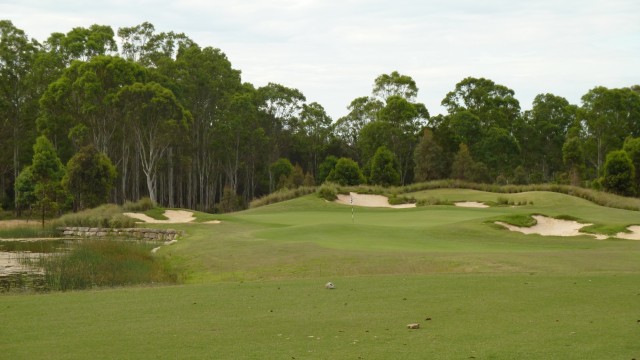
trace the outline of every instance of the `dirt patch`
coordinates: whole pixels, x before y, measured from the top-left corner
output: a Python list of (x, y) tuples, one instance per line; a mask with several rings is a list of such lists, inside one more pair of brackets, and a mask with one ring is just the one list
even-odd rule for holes
[(632, 232), (630, 233), (621, 232), (615, 235), (615, 237), (623, 239), (634, 240), (640, 240), (640, 226), (630, 226), (626, 229)]
[(538, 234), (544, 236), (563, 236), (561, 237), (587, 235), (594, 236), (599, 239), (606, 239), (607, 237), (603, 235), (584, 233), (579, 231), (582, 228), (593, 224), (585, 224), (574, 221), (557, 219), (538, 215), (532, 217), (537, 221), (536, 225), (529, 227), (520, 227), (501, 222), (497, 222), (495, 223), (505, 227), (511, 231), (515, 231), (527, 234)]
[(455, 206), (471, 208), (488, 208), (489, 206), (481, 202), (467, 201), (463, 201), (465, 202), (457, 202), (456, 201)]
[(379, 195), (359, 194), (352, 192), (348, 195), (340, 194), (339, 193), (338, 198), (335, 202), (341, 204), (348, 205), (352, 205), (366, 207), (374, 207), (397, 208), (412, 208), (417, 206), (414, 204), (407, 204), (393, 205), (389, 204), (388, 198), (385, 196)]

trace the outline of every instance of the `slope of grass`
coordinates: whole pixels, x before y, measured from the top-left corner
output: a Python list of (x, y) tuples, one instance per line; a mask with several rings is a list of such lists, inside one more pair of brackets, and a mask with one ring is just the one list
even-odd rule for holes
[[(492, 225), (493, 220), (539, 214), (556, 217), (568, 216), (603, 227), (619, 227), (640, 223), (637, 212), (602, 207), (582, 199), (552, 192), (497, 194), (473, 190), (436, 189), (411, 193), (416, 199), (431, 197), (457, 201), (495, 201), (499, 195), (534, 205), (473, 209), (442, 205), (405, 209), (356, 208), (353, 221), (350, 207), (328, 202), (311, 195), (238, 213), (215, 216), (197, 214), (198, 221), (220, 219), (220, 224), (170, 225), (187, 232), (176, 244), (161, 249), (158, 254), (170, 260), (187, 280), (187, 286), (136, 288), (29, 296), (1, 296), (0, 353), (9, 358), (143, 358), (324, 359), (328, 358), (481, 359), (640, 359), (640, 287), (640, 241), (597, 240), (589, 236), (567, 238), (520, 234)], [(421, 330), (407, 330), (406, 323), (421, 322)], [(337, 284), (337, 290), (325, 290), (323, 284), (329, 280)]]

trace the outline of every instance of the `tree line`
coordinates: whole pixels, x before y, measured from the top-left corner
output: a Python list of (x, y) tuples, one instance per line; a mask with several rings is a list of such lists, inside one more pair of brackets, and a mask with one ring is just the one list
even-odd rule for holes
[(148, 197), (160, 205), (210, 211), (240, 210), (252, 199), (284, 187), (319, 184), (327, 180), (348, 184), (365, 183), (392, 185), (447, 178), (494, 183), (567, 183), (601, 188), (626, 195), (635, 195), (639, 186), (640, 145), (640, 86), (613, 89), (597, 86), (587, 92), (578, 106), (555, 94), (539, 94), (529, 110), (523, 112), (513, 90), (484, 78), (465, 77), (440, 102), (448, 113), (431, 117), (425, 105), (417, 101), (418, 87), (410, 76), (394, 72), (375, 77), (371, 93), (352, 100), (344, 116), (334, 121), (317, 102), (309, 102), (300, 90), (272, 82), (260, 88), (244, 81), (221, 49), (200, 46), (183, 33), (157, 32), (150, 22), (114, 31), (110, 26), (98, 25), (52, 34), (43, 42), (32, 39), (6, 19), (0, 23), (0, 197), (3, 209), (54, 209), (54, 205), (77, 210), (107, 201), (121, 203)]

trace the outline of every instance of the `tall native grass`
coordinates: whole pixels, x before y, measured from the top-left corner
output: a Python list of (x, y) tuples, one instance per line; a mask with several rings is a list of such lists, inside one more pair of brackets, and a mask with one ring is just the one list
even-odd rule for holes
[(135, 242), (108, 240), (86, 240), (78, 243), (68, 251), (58, 254), (43, 256), (36, 260), (31, 260), (29, 265), (44, 269), (46, 288), (53, 291), (64, 291), (106, 287), (125, 286), (141, 284), (175, 283), (179, 280), (166, 260), (154, 256), (151, 252), (153, 245), (141, 242)]
[(54, 227), (70, 227), (74, 226), (85, 227), (124, 228), (128, 228), (135, 227), (136, 220), (122, 214), (122, 208), (114, 204), (106, 204), (93, 209), (85, 210), (77, 213), (67, 214), (58, 219), (53, 221)]
[(318, 189), (314, 186), (303, 186), (293, 189), (281, 189), (269, 194), (251, 201), (248, 208), (255, 208), (267, 205), (284, 201), (296, 198), (302, 196), (314, 193)]

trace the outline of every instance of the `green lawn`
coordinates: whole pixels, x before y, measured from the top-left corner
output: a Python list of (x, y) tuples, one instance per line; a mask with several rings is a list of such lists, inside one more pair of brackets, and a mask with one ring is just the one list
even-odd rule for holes
[[(197, 214), (198, 221), (221, 219), (221, 224), (160, 225), (188, 232), (177, 244), (159, 250), (159, 256), (169, 257), (185, 278), (185, 285), (166, 287), (145, 287), (37, 295), (0, 295), (0, 358), (82, 359), (87, 358), (352, 359), (640, 359), (640, 242), (616, 239), (601, 241), (589, 236), (566, 238), (511, 233), (491, 223), (514, 214), (568, 215), (602, 228), (616, 229), (640, 222), (640, 213), (600, 207), (574, 197), (553, 193), (492, 194), (478, 191), (443, 189), (409, 194), (419, 199), (433, 197), (449, 201), (494, 201), (501, 197), (534, 205), (472, 209), (443, 205), (409, 209), (382, 209), (356, 208), (353, 223), (350, 207), (326, 202), (313, 195), (225, 216)], [(420, 322), (421, 330), (407, 330), (406, 323)], [(338, 289), (326, 290), (323, 286), (326, 281), (333, 281)]]

